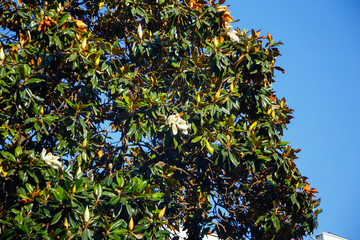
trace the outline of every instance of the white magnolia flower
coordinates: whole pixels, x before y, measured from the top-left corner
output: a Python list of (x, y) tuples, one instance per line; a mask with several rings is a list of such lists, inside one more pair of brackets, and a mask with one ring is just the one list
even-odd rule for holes
[(171, 127), (174, 135), (175, 135), (179, 132), (177, 131), (180, 130), (180, 132), (186, 135), (188, 134), (188, 130), (190, 127), (191, 126), (187, 125), (186, 121), (182, 119), (179, 115), (180, 114), (175, 114), (177, 115), (170, 115), (168, 118), (168, 123)]
[(237, 31), (236, 31), (231, 27), (233, 26), (228, 26), (226, 30), (226, 34), (230, 37), (231, 41), (238, 42), (240, 42), (240, 40), (238, 36), (237, 35)]
[(61, 157), (55, 156), (51, 153), (47, 153), (46, 155), (46, 149), (43, 148), (42, 152), (41, 153), (41, 159), (49, 166), (55, 169), (63, 168), (62, 167), (62, 165), (60, 161), (57, 160)]

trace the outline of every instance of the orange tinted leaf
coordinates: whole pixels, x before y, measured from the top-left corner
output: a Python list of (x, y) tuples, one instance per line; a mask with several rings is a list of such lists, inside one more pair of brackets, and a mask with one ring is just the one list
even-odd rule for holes
[(277, 66), (273, 68), (275, 68), (275, 69), (280, 71), (285, 74), (285, 70), (282, 68)]
[(274, 95), (270, 96), (271, 103), (272, 101), (273, 103), (276, 99), (277, 98), (276, 95)]

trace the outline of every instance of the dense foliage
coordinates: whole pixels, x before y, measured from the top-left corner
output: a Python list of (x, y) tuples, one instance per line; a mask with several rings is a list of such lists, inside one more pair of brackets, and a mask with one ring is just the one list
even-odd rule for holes
[(187, 0), (114, 0), (20, 1), (0, 0), (0, 11), (0, 151), (0, 239), (176, 239), (172, 233), (180, 227), (187, 231), (189, 239), (199, 239), (210, 232), (224, 239), (301, 239), (316, 227), (319, 201), (314, 198), (315, 191), (300, 173), (295, 164), (297, 150), (280, 139), (293, 114), (286, 102), (275, 95), (272, 87), (275, 69), (281, 74), (284, 70), (274, 65), (279, 53), (278, 46), (282, 43), (274, 41), (271, 35), (261, 36), (260, 31), (232, 29), (233, 20), (223, 1)]

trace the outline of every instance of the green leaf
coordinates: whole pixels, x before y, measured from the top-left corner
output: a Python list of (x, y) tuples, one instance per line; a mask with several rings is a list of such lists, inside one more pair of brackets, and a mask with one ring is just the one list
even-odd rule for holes
[(298, 207), (299, 209), (300, 207), (299, 201), (298, 203), (296, 196), (296, 193), (294, 193), (291, 195), (291, 199), (292, 203), (297, 205)]
[[(64, 189), (59, 186), (53, 191), (54, 196), (56, 200), (61, 201), (63, 200), (65, 196), (65, 192)], [(52, 168), (51, 170), (53, 170)]]
[(44, 79), (34, 78), (29, 78), (26, 82), (26, 84), (31, 84), (35, 83), (44, 82), (45, 80)]
[(50, 225), (54, 225), (55, 224), (61, 219), (62, 214), (61, 210), (60, 212), (56, 213), (53, 217), (51, 221)]
[(63, 22), (69, 18), (70, 18), (70, 15), (66, 14), (62, 16), (60, 20), (60, 22)]
[(15, 150), (15, 157), (17, 157), (22, 154), (22, 147), (21, 146), (17, 146)]
[(54, 120), (60, 118), (57, 116), (47, 115), (43, 117), (43, 121), (50, 125)]
[(280, 228), (280, 223), (279, 218), (275, 215), (271, 215), (271, 220), (276, 230), (276, 233)]
[(149, 226), (149, 224), (142, 224), (138, 226), (133, 229), (133, 232), (136, 233), (142, 232), (146, 230)]
[(33, 192), (34, 186), (33, 187), (30, 183), (26, 183), (25, 186), (27, 190), (27, 192), (31, 194)]
[(16, 160), (15, 156), (9, 152), (5, 151), (1, 152), (1, 154), (7, 159), (11, 161), (15, 162)]
[(81, 239), (84, 240), (91, 239), (89, 236), (89, 231), (90, 230), (86, 229), (82, 232), (81, 237)]
[[(114, 223), (110, 225), (110, 230), (113, 229), (115, 229), (111, 232), (113, 232), (119, 228), (120, 226), (124, 228), (126, 227), (127, 223), (124, 221), (126, 220), (120, 219), (114, 222)], [(122, 230), (126, 230), (127, 231), (126, 229), (122, 229)]]
[(136, 124), (132, 124), (131, 127), (128, 132), (126, 136), (129, 137), (130, 137), (135, 133), (136, 129)]
[(24, 124), (25, 125), (31, 122), (36, 122), (37, 120), (37, 118), (33, 117), (34, 118), (29, 118), (25, 119)]
[(68, 61), (71, 62), (77, 59), (77, 53), (73, 53), (69, 56)]
[(280, 146), (285, 146), (289, 144), (289, 142), (282, 141), (277, 145)]
[(237, 167), (239, 163), (234, 155), (230, 152), (228, 152), (229, 157), (231, 161), (234, 165), (236, 167)]
[(198, 136), (196, 137), (193, 139), (192, 139), (191, 143), (195, 143), (201, 140), (202, 136)]
[(112, 234), (121, 235), (123, 235), (127, 233), (129, 231), (126, 229), (113, 229), (115, 230), (111, 231)]
[(23, 65), (24, 71), (24, 75), (25, 77), (30, 75), (31, 71), (31, 69), (29, 65), (25, 64)]
[(101, 197), (102, 193), (102, 188), (100, 184), (96, 184), (94, 188), (96, 196), (97, 196), (97, 200), (98, 199)]

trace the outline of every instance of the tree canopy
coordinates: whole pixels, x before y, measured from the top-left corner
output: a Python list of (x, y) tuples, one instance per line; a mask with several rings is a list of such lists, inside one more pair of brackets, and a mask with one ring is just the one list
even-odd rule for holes
[(296, 154), (300, 151), (281, 139), (293, 112), (284, 99), (276, 96), (273, 87), (276, 73), (286, 72), (275, 64), (281, 42), (275, 42), (270, 34), (262, 36), (260, 31), (233, 29), (233, 19), (223, 0), (96, 0), (20, 1), (0, 0), (0, 7), (0, 161), (0, 239), (178, 239), (173, 233), (180, 228), (187, 231), (188, 239), (199, 239), (208, 234), (215, 234), (221, 239), (301, 239), (316, 228), (320, 200), (315, 197), (316, 191), (301, 174), (295, 164)]

